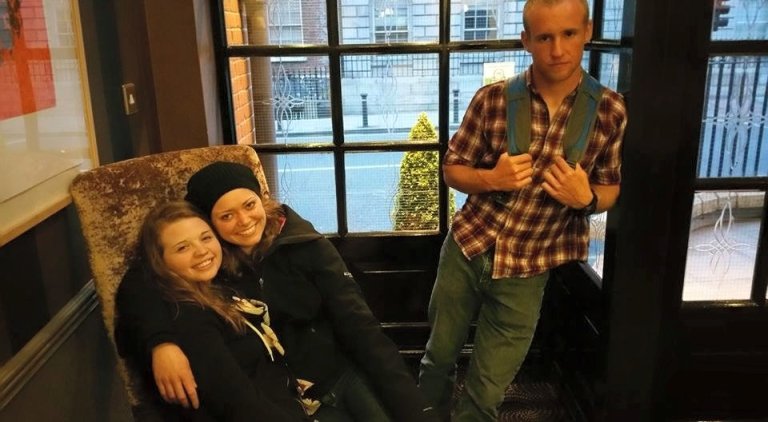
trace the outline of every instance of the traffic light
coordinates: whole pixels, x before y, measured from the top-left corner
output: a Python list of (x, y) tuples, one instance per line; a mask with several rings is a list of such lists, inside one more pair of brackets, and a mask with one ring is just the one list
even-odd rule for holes
[(716, 31), (720, 28), (726, 27), (729, 23), (730, 17), (726, 16), (729, 12), (731, 7), (728, 4), (729, 0), (715, 0), (714, 13), (712, 26), (712, 30)]

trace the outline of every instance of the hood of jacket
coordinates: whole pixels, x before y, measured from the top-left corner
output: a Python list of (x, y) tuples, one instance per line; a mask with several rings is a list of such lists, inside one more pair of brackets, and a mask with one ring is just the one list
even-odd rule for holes
[(269, 250), (265, 253), (265, 257), (271, 255), (275, 250), (284, 245), (302, 243), (318, 239), (324, 237), (314, 227), (311, 223), (303, 218), (287, 205), (282, 205), (285, 212), (286, 220), (284, 225), (281, 231), (275, 239)]

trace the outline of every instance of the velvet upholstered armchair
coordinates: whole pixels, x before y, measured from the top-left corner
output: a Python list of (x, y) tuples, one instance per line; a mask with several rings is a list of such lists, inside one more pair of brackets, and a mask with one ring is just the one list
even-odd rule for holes
[[(259, 158), (251, 147), (242, 145), (217, 146), (156, 154), (105, 165), (85, 172), (75, 177), (70, 189), (81, 224), (97, 295), (100, 301), (104, 323), (114, 350), (115, 295), (119, 284), (127, 269), (128, 261), (137, 245), (139, 230), (145, 216), (154, 206), (167, 200), (182, 199), (186, 192), (186, 182), (195, 171), (214, 161), (227, 161), (238, 162), (252, 167), (263, 189), (262, 193), (268, 195), (267, 185)], [(123, 379), (134, 415), (143, 411), (141, 404), (149, 401), (136, 372), (116, 353), (119, 372)]]

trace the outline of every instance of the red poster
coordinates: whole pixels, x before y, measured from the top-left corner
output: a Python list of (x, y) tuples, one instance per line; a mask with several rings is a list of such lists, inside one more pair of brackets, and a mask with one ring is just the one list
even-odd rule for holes
[(26, 114), (55, 106), (55, 93), (52, 67), (42, 0), (0, 0), (0, 120)]

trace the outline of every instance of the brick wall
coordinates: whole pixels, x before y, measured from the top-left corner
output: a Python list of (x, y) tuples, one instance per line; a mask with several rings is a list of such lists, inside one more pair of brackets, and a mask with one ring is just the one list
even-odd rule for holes
[[(231, 58), (230, 66), (234, 114), (237, 144), (254, 144), (253, 112), (253, 107), (250, 86), (250, 72), (248, 60), (243, 58)], [(229, 45), (239, 45), (245, 43), (240, 12), (239, 0), (224, 0), (224, 15), (227, 39)]]

